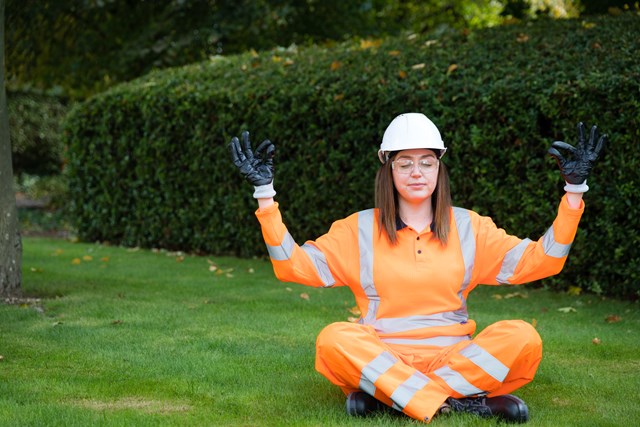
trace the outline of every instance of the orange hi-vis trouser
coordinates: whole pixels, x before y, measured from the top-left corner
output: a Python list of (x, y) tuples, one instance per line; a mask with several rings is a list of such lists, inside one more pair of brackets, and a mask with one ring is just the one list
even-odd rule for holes
[(346, 394), (361, 390), (415, 419), (429, 422), (448, 397), (460, 398), (465, 396), (480, 395), (496, 396), (510, 393), (533, 379), (542, 356), (542, 343), (539, 335), (532, 325), (520, 320), (505, 320), (490, 325), (474, 338), (447, 347), (392, 345), (382, 342), (373, 327), (355, 323), (341, 322), (330, 324), (322, 330), (317, 339), (316, 369)]

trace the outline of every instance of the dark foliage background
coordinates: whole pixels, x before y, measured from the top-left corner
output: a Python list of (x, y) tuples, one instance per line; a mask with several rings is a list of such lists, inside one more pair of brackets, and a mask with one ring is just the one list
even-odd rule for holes
[[(610, 135), (611, 144), (589, 181), (587, 208), (561, 283), (611, 295), (637, 297), (640, 287), (639, 220), (635, 211), (640, 202), (640, 161), (636, 151), (640, 135), (640, 60), (639, 55), (640, 16), (630, 13), (614, 17), (540, 22), (432, 38), (428, 36), (397, 37), (383, 41), (347, 42), (330, 49), (315, 47), (248, 53), (155, 73), (100, 94), (75, 108), (66, 121), (65, 141), (69, 146), (69, 170), (73, 217), (81, 238), (134, 246), (171, 248), (216, 254), (265, 256), (265, 250), (253, 211), (257, 208), (251, 190), (231, 164), (226, 145), (231, 137), (249, 128), (256, 143), (268, 137), (277, 145), (275, 185), (287, 225), (298, 243), (327, 231), (332, 221), (373, 204), (373, 178), (379, 165), (376, 154), (383, 131), (393, 116), (406, 111), (423, 111), (437, 123), (449, 148), (444, 160), (451, 171), (454, 203), (490, 216), (511, 234), (537, 239), (552, 223), (563, 186), (557, 167), (545, 152), (553, 139), (576, 143), (576, 123), (596, 124)], [(550, 278), (543, 284), (559, 286), (561, 282)]]

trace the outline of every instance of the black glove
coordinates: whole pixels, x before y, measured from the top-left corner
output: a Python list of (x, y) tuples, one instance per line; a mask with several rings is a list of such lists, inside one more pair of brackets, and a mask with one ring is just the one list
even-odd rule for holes
[[(594, 164), (598, 158), (604, 146), (608, 141), (606, 133), (598, 138), (597, 126), (592, 126), (590, 134), (589, 141), (585, 143), (585, 125), (581, 122), (577, 125), (579, 137), (577, 147), (571, 145), (561, 141), (555, 141), (547, 152), (555, 158), (559, 166), (561, 173), (567, 184), (578, 187), (584, 184), (585, 190), (575, 192), (583, 192), (587, 190), (586, 180)], [(560, 149), (568, 151), (571, 155), (571, 159), (567, 160), (558, 150)], [(598, 140), (596, 145), (596, 138)]]
[(266, 197), (273, 197), (275, 193), (272, 186), (274, 174), (273, 158), (275, 153), (275, 146), (271, 141), (267, 140), (264, 141), (256, 148), (255, 155), (251, 148), (251, 144), (249, 138), (249, 132), (245, 131), (242, 134), (242, 145), (237, 137), (233, 137), (229, 145), (230, 150), (233, 162), (247, 181), (256, 187), (256, 192), (253, 196), (257, 198)]

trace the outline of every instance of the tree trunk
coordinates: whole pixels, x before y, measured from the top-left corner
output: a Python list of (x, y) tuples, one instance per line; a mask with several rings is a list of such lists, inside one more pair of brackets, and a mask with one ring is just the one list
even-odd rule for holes
[(19, 296), (21, 289), (21, 268), (22, 248), (19, 230), (13, 183), (12, 154), (9, 133), (9, 128), (5, 84), (5, 61), (4, 52), (5, 18), (5, 0), (0, 0), (0, 141), (0, 297)]

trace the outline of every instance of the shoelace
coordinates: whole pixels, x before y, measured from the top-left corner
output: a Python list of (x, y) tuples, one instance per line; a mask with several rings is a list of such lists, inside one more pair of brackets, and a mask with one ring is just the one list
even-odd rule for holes
[(465, 412), (481, 416), (487, 417), (492, 415), (491, 409), (485, 404), (485, 398), (480, 397), (478, 398), (468, 398), (458, 399), (450, 398), (446, 401), (452, 410), (458, 412)]

